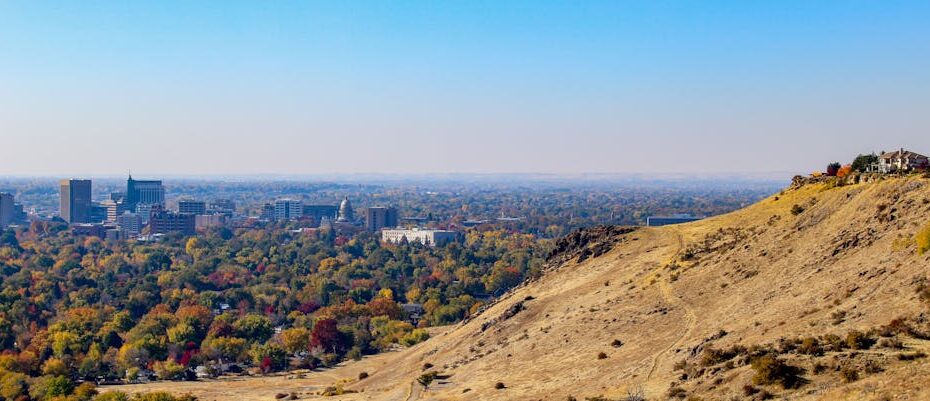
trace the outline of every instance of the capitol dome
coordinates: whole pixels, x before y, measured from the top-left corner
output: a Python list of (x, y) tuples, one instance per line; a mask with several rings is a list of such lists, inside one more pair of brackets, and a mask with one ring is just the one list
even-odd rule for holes
[(354, 220), (354, 213), (350, 202), (347, 196), (346, 196), (340, 205), (338, 215), (338, 221), (342, 222), (346, 222)]

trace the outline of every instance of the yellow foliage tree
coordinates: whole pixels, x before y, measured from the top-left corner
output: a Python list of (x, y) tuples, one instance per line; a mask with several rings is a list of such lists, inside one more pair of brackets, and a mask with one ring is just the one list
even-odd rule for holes
[(382, 288), (382, 289), (378, 291), (378, 297), (380, 297), (388, 299), (393, 300), (393, 291), (389, 288)]

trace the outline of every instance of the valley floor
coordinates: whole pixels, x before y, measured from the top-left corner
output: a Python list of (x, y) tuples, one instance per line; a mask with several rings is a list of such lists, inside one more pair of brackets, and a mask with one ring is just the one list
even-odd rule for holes
[[(388, 352), (367, 357), (360, 361), (345, 362), (332, 369), (310, 371), (304, 370), (264, 376), (228, 376), (215, 379), (195, 381), (163, 381), (137, 384), (102, 386), (98, 390), (102, 392), (121, 391), (130, 394), (156, 392), (167, 392), (179, 395), (188, 394), (195, 396), (201, 401), (235, 401), (274, 400), (276, 395), (293, 393), (300, 399), (333, 399), (318, 395), (328, 387), (343, 383), (357, 382), (360, 373), (378, 371), (392, 365), (401, 352)], [(365, 399), (364, 393), (343, 395), (337, 399)]]

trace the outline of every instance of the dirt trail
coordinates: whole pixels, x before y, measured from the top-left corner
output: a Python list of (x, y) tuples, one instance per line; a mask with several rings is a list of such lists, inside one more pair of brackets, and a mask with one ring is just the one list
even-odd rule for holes
[(411, 382), (408, 391), (407, 395), (405, 399), (408, 401), (419, 399), (419, 393), (418, 388), (414, 382)]
[[(665, 302), (674, 307), (679, 307), (684, 310), (686, 318), (686, 324), (685, 328), (674, 342), (654, 356), (651, 368), (646, 378), (646, 382), (652, 379), (656, 371), (662, 356), (680, 344), (682, 341), (690, 336), (692, 331), (695, 326), (696, 316), (688, 304), (684, 302), (679, 298), (675, 296), (673, 290), (666, 279), (659, 279), (657, 282), (660, 292)], [(684, 249), (684, 242), (681, 233), (676, 232), (678, 247), (670, 263), (675, 262), (679, 257)], [(660, 265), (650, 276), (655, 277), (666, 267)]]

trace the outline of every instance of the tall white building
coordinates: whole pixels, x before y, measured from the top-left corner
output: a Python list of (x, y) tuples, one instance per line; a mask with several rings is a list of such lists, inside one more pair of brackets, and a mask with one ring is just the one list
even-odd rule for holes
[(286, 199), (280, 199), (275, 201), (274, 206), (274, 216), (275, 220), (289, 220), (301, 218), (303, 210), (302, 203), (300, 200)]

